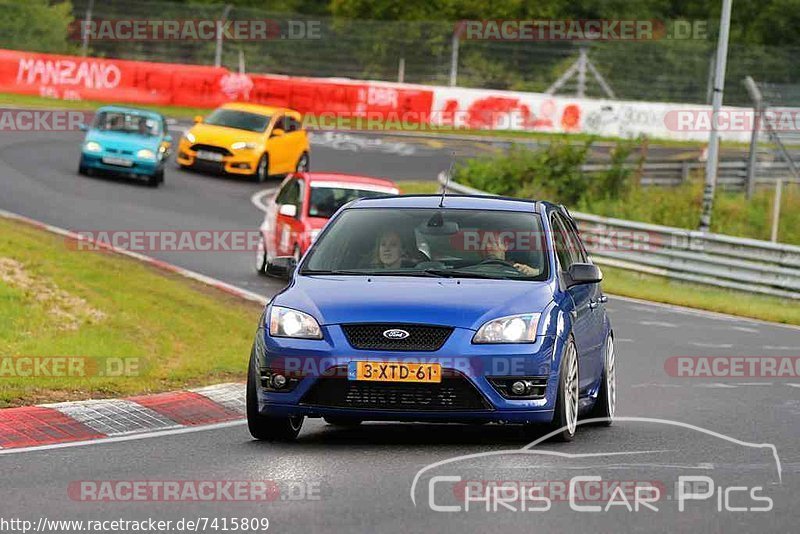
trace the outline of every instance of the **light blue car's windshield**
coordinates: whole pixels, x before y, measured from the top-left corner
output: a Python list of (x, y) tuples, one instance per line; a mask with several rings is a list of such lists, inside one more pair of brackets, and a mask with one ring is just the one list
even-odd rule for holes
[(204, 122), (207, 124), (220, 126), (256, 132), (261, 132), (265, 131), (270, 121), (270, 116), (242, 111), (225, 109), (217, 109), (208, 116)]
[(96, 115), (94, 126), (96, 130), (139, 134), (147, 136), (157, 136), (161, 134), (161, 121), (151, 116), (147, 116), (134, 113), (119, 111), (102, 111)]
[(302, 274), (387, 275), (543, 280), (548, 278), (548, 256), (540, 216), (534, 213), (453, 209), (349, 209), (336, 218), (314, 246), (303, 265)]

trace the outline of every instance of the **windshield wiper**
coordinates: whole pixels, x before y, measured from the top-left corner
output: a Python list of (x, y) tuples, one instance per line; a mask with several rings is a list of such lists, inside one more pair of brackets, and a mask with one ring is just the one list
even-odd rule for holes
[(304, 270), (299, 274), (308, 275), (348, 275), (371, 276), (405, 276), (428, 277), (443, 277), (438, 272), (427, 270), (376, 270), (370, 271), (348, 270)]
[(496, 279), (506, 279), (517, 278), (501, 275), (494, 275), (472, 271), (468, 271), (456, 269), (425, 269), (424, 272), (443, 277), (456, 278)]

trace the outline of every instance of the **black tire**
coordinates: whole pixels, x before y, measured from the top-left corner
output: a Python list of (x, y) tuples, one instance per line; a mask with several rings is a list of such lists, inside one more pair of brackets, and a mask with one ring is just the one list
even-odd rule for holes
[(601, 385), (598, 394), (597, 400), (589, 416), (590, 418), (605, 419), (602, 421), (595, 423), (602, 426), (612, 426), (616, 408), (616, 373), (615, 352), (614, 348), (613, 337), (609, 334), (604, 351), (604, 365)]
[(297, 162), (295, 172), (308, 172), (310, 168), (310, 157), (308, 152), (304, 152), (300, 157)]
[(359, 425), (363, 422), (361, 419), (343, 416), (325, 416), (324, 420), (330, 425), (338, 427), (355, 427)]
[(79, 164), (78, 173), (79, 175), (88, 176), (89, 176), (89, 171), (88, 167), (84, 164), (83, 157), (81, 157)]
[(267, 154), (263, 154), (259, 160), (255, 171), (253, 175), (253, 180), (258, 183), (262, 183), (268, 180), (269, 176), (269, 159)]
[(248, 429), (254, 439), (266, 441), (295, 441), (300, 431), (304, 420), (303, 416), (291, 417), (272, 417), (263, 415), (259, 412), (256, 386), (258, 378), (256, 368), (255, 354), (252, 350), (249, 367), (246, 394), (246, 406)]
[(159, 169), (154, 174), (149, 177), (147, 182), (148, 186), (153, 187), (158, 187), (158, 185), (164, 181), (164, 173), (163, 169)]
[[(579, 373), (577, 352), (572, 338), (570, 336), (562, 358), (559, 375), (559, 384), (553, 420), (550, 426), (550, 431), (559, 431), (549, 439), (554, 441), (567, 442), (573, 441), (577, 428), (578, 393)], [(575, 398), (571, 404), (570, 399), (566, 399), (568, 385), (574, 384), (572, 388)], [(572, 370), (571, 364), (574, 358), (574, 382), (570, 380), (568, 376)]]

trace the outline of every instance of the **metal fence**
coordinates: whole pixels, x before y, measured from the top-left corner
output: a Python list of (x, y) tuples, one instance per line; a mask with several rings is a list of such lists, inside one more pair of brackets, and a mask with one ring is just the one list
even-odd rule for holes
[[(593, 261), (599, 264), (691, 282), (755, 293), (800, 300), (800, 247), (757, 240), (687, 230), (683, 229), (603, 217), (584, 213), (571, 212), (590, 251)], [(488, 194), (451, 181), (447, 187), (449, 191), (459, 194)], [(446, 181), (443, 173), (438, 178), (443, 187)]]
[[(648, 161), (639, 166), (634, 164), (625, 167), (640, 174), (639, 184), (647, 186), (678, 186), (689, 181), (693, 177), (704, 177), (705, 162), (695, 161), (668, 161), (664, 162)], [(719, 162), (718, 167), (717, 185), (720, 189), (737, 192), (746, 190), (748, 174), (748, 160), (724, 160)], [(800, 184), (800, 180), (793, 176), (789, 164), (784, 161), (758, 161), (756, 165), (755, 180), (756, 186), (773, 185), (778, 178), (786, 183), (796, 183)], [(611, 167), (606, 163), (589, 163), (581, 167), (582, 172), (590, 175), (594, 173), (607, 172)]]
[[(247, 71), (296, 75), (345, 77), (446, 85), (455, 80), (458, 86), (544, 92), (580, 59), (582, 50), (619, 99), (708, 103), (711, 93), (709, 73), (715, 44), (713, 37), (715, 21), (709, 23), (709, 37), (705, 39), (597, 42), (454, 40), (455, 22), (441, 21), (397, 22), (339, 19), (282, 13), (218, 4), (175, 3), (151, 0), (132, 2), (125, 0), (73, 0), (73, 15), (77, 21), (90, 15), (93, 20), (138, 19), (165, 20), (174, 19), (247, 20), (268, 19), (282, 23), (289, 21), (315, 21), (319, 26), (319, 39), (248, 41), (223, 41), (221, 64), (236, 70), (242, 57)], [(734, 39), (729, 50), (726, 96), (726, 105), (749, 105), (749, 99), (741, 80), (747, 75), (781, 88), (800, 87), (800, 70), (795, 67), (800, 49), (788, 47), (761, 47), (737, 44)], [(210, 65), (215, 63), (216, 42), (186, 41), (149, 41), (135, 42), (93, 41), (88, 43), (88, 53), (97, 56)], [(559, 90), (564, 94), (580, 92), (576, 85), (585, 80), (585, 96), (603, 96), (607, 94), (590, 73), (586, 76), (576, 76)], [(800, 93), (784, 89), (786, 95), (797, 94), (795, 105), (800, 104)]]

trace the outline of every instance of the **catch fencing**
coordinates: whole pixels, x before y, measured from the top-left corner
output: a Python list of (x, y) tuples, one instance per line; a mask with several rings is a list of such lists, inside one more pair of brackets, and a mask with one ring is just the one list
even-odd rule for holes
[[(570, 212), (577, 223), (592, 258), (596, 263), (638, 272), (663, 276), (668, 278), (755, 293), (800, 300), (800, 247), (758, 240), (709, 233), (611, 218), (576, 212)], [(443, 173), (438, 180), (450, 192), (458, 194), (489, 194), (448, 180)]]

